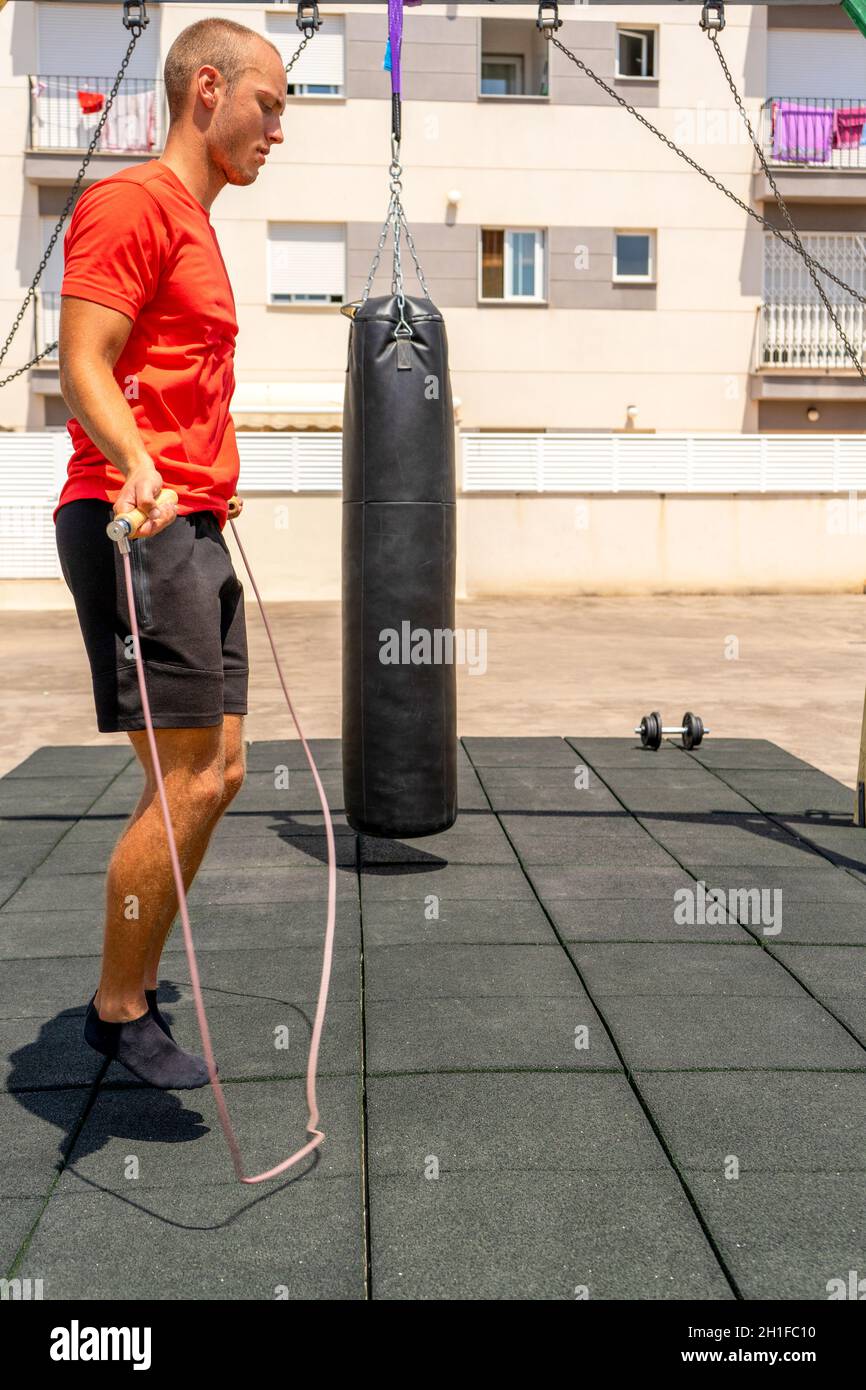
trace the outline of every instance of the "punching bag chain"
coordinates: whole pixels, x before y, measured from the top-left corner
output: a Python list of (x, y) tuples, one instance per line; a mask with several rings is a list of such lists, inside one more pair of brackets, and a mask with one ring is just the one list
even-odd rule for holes
[(397, 297), (400, 317), (394, 333), (395, 337), (412, 337), (412, 329), (405, 317), (404, 283), (401, 250), (401, 239), (404, 233), (412, 256), (418, 278), (426, 298), (431, 297), (418, 257), (416, 247), (407, 223), (401, 199), (402, 188), (399, 140), (392, 134), (391, 140), (392, 156), (389, 168), (389, 186), (391, 197), (362, 295), (361, 303), (368, 299), (376, 271), (391, 227), (394, 239), (391, 293)]

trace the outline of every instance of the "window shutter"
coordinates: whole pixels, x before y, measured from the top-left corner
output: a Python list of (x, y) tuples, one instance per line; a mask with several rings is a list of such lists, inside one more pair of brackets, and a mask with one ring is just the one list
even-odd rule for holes
[[(303, 51), (290, 72), (288, 80), (294, 84), (335, 85), (342, 89), (344, 85), (344, 40), (343, 21), (341, 17), (328, 15), (322, 28)], [(266, 35), (281, 52), (284, 62), (288, 63), (303, 38), (295, 23), (295, 13), (283, 15), (268, 13), (266, 17)]]
[(345, 295), (345, 234), (343, 226), (299, 224), (271, 224), (268, 235), (269, 281), (271, 298), (281, 295)]
[[(122, 6), (80, 3), (49, 4), (39, 3), (38, 8), (38, 71), (40, 75), (91, 76), (116, 76), (132, 35), (122, 25)], [(159, 59), (159, 9), (150, 5), (148, 12), (150, 22), (139, 38), (126, 73), (131, 78), (153, 79), (161, 75)]]
[(866, 100), (866, 44), (859, 32), (770, 30), (768, 34), (768, 97), (796, 98), (857, 98)]

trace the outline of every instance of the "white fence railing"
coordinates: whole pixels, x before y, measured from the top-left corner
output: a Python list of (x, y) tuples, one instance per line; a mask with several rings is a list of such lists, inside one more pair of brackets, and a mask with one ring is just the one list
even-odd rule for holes
[(643, 435), (579, 433), (558, 434), (466, 433), (462, 436), (464, 492), (667, 493), (720, 494), (782, 492), (835, 492), (866, 488), (866, 435), (819, 435), (669, 434)]
[[(460, 436), (464, 493), (665, 494), (804, 493), (866, 492), (866, 435), (618, 434), (588, 433), (540, 434), (467, 432)], [(70, 444), (66, 431), (0, 433), (0, 578), (60, 577), (51, 515), (66, 473)], [(243, 494), (340, 493), (342, 433), (299, 432), (238, 434), (241, 464), (239, 489)]]

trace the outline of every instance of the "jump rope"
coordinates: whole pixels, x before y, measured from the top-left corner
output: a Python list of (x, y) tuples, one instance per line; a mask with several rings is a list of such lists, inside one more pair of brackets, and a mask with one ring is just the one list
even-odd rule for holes
[[(177, 895), (197, 1017), (211, 1085), (215, 1095), (218, 1113), (238, 1181), (252, 1185), (276, 1177), (317, 1148), (326, 1137), (318, 1127), (319, 1115), (316, 1094), (317, 1064), (326, 1008), (332, 961), (336, 911), (336, 856), (332, 820), (318, 771), (294, 709), (267, 615), (245, 551), (233, 519), (228, 518), (255, 595), (270, 644), (280, 684), (316, 784), (324, 818), (328, 852), (328, 903), (322, 971), (306, 1071), (307, 1131), (313, 1137), (297, 1151), (271, 1169), (250, 1177), (244, 1174), (242, 1156), (216, 1070), (192, 936), (184, 884), (158, 752), (146, 686), (132, 580), (129, 543), (148, 516), (137, 509), (114, 518), (106, 528), (109, 538), (117, 544), (122, 557), (137, 675), (152, 762), (158, 788)], [(157, 500), (177, 505), (178, 497), (171, 489), (162, 488)]]

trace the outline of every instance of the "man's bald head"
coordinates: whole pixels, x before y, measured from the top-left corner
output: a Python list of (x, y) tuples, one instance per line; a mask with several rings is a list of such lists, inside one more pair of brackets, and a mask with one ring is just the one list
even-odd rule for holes
[(188, 26), (178, 36), (169, 49), (164, 66), (164, 80), (170, 123), (176, 122), (185, 112), (189, 98), (192, 79), (202, 66), (208, 65), (217, 69), (225, 81), (227, 90), (231, 91), (242, 73), (255, 66), (264, 46), (271, 49), (283, 63), (279, 50), (271, 42), (247, 27), (225, 18), (207, 18)]

